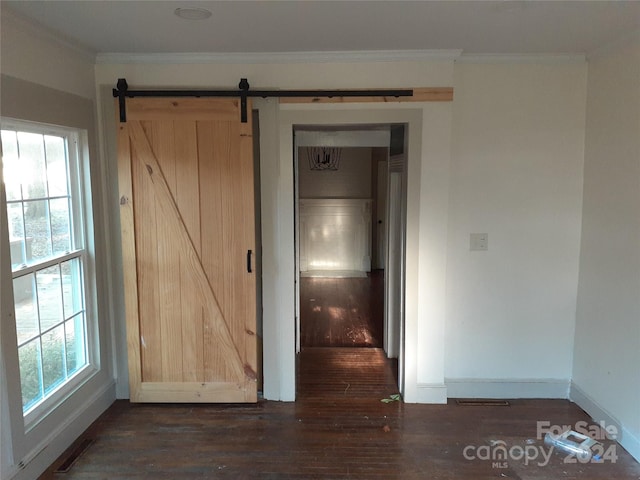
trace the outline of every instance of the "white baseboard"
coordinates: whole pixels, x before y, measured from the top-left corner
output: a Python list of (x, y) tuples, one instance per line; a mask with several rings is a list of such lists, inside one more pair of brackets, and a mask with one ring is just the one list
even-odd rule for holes
[(11, 480), (28, 480), (37, 478), (75, 441), (115, 400), (115, 381), (110, 381), (83, 402), (77, 409), (74, 415), (70, 417), (49, 435), (41, 440), (39, 444), (23, 460), (24, 467), (18, 469)]
[(635, 434), (630, 431), (623, 425), (607, 410), (577, 385), (571, 381), (570, 395), (569, 399), (579, 406), (597, 422), (603, 421), (607, 425), (614, 425), (618, 430), (619, 434), (617, 439), (619, 444), (633, 456), (636, 460), (640, 462), (640, 439), (637, 433)]
[(445, 379), (448, 398), (486, 398), (505, 399), (528, 398), (542, 398), (565, 399), (569, 397), (570, 380), (560, 379), (449, 379)]
[(418, 384), (416, 391), (416, 403), (433, 404), (447, 404), (447, 386), (444, 384)]

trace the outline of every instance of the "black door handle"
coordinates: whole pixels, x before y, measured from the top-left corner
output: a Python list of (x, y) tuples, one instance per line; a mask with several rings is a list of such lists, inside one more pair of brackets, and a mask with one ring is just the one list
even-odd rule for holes
[(250, 273), (252, 272), (252, 250), (248, 250), (247, 253), (247, 272)]

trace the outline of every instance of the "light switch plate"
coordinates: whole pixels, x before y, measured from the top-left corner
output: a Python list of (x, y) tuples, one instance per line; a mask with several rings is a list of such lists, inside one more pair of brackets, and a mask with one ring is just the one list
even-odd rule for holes
[(470, 251), (488, 251), (488, 233), (470, 233)]

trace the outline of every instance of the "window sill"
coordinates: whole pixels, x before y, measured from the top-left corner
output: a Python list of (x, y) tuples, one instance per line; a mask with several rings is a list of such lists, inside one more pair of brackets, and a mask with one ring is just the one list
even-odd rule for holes
[(77, 372), (66, 382), (59, 386), (57, 390), (44, 400), (24, 413), (24, 419), (25, 433), (29, 433), (33, 429), (59, 406), (76, 393), (83, 386), (99, 373), (99, 369), (94, 366), (89, 364), (84, 367)]

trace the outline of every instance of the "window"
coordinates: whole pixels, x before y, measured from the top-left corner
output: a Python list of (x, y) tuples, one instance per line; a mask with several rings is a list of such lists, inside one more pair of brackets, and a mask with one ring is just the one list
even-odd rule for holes
[(1, 132), (3, 178), (5, 183), (7, 216), (12, 269), (17, 352), (19, 363), (23, 412), (25, 420), (36, 415), (84, 378), (90, 369), (89, 333), (87, 329), (87, 303), (85, 278), (88, 259), (87, 255), (83, 209), (84, 192), (79, 157), (78, 132), (71, 130), (34, 124), (14, 123), (3, 120)]

